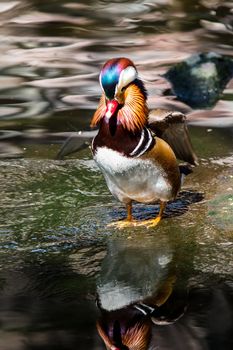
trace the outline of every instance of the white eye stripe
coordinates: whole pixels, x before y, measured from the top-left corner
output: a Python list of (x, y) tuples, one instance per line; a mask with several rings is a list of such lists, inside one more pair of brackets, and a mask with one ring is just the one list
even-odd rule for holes
[(120, 74), (119, 81), (116, 87), (116, 91), (121, 89), (126, 86), (137, 78), (137, 73), (136, 69), (132, 66), (129, 66), (123, 70), (122, 71)]

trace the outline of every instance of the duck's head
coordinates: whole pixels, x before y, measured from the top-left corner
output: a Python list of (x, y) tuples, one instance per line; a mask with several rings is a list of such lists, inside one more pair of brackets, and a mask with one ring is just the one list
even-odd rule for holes
[(111, 118), (116, 118), (118, 124), (120, 124), (127, 129), (134, 132), (146, 125), (148, 112), (146, 101), (147, 95), (146, 91), (142, 82), (138, 77), (137, 69), (132, 61), (127, 58), (114, 58), (107, 61), (102, 68), (100, 73), (99, 80), (103, 93), (98, 108), (93, 117), (91, 124), (91, 126), (97, 126), (102, 119), (108, 123)]
[(124, 58), (115, 58), (111, 59), (105, 63), (100, 73), (99, 80), (103, 91), (106, 97), (109, 101), (113, 100), (118, 102), (120, 105), (124, 103), (124, 91), (128, 85), (136, 80), (138, 75), (136, 68), (131, 60)]
[(126, 314), (126, 319), (120, 320), (108, 320), (107, 324), (105, 319), (99, 320), (97, 323), (97, 329), (100, 336), (104, 342), (108, 350), (129, 350), (133, 349), (138, 350), (147, 350), (151, 337), (151, 322), (147, 319), (143, 320), (135, 320), (135, 317), (131, 319), (128, 319)]

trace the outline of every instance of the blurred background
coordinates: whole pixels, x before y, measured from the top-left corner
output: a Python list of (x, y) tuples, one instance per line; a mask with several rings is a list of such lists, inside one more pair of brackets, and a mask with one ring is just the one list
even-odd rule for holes
[[(111, 1), (34, 0), (0, 1), (0, 7), (0, 266), (0, 350), (104, 349), (103, 343), (96, 331), (96, 320), (101, 316), (95, 301), (98, 296), (105, 308), (122, 308), (151, 296), (171, 274), (175, 274), (179, 293), (174, 296), (174, 303), (190, 289), (187, 313), (173, 325), (152, 327), (153, 336), (148, 348), (175, 349), (206, 349), (232, 349), (233, 309), (233, 239), (233, 110), (232, 51), (233, 2), (220, 0), (159, 0)], [(186, 182), (183, 191), (175, 202), (168, 207), (166, 217), (158, 228), (146, 231), (142, 228), (118, 232), (106, 227), (109, 222), (125, 215), (124, 208), (113, 199), (92, 159), (90, 149), (86, 147), (62, 160), (55, 159), (63, 143), (74, 131), (89, 131), (89, 124), (101, 92), (98, 79), (100, 68), (108, 58), (126, 56), (133, 60), (149, 91), (149, 108), (164, 107), (186, 113), (191, 136), (200, 164)], [(220, 69), (207, 64), (201, 71), (201, 83), (205, 85), (211, 81), (210, 95), (214, 93), (214, 99), (194, 105), (179, 95), (179, 79), (178, 88), (174, 89), (173, 82), (163, 76), (173, 67), (200, 53), (213, 53), (221, 56)], [(134, 209), (135, 216), (152, 217), (159, 208), (155, 206), (144, 206), (137, 204)], [(191, 95), (199, 89), (190, 82)], [(232, 62), (226, 76), (225, 62)], [(191, 60), (191, 68), (197, 59)]]

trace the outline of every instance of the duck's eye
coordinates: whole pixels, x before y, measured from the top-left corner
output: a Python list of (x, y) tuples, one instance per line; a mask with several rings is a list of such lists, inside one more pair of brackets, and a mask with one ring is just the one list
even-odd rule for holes
[(121, 90), (121, 92), (124, 92), (126, 89), (126, 87), (122, 87)]

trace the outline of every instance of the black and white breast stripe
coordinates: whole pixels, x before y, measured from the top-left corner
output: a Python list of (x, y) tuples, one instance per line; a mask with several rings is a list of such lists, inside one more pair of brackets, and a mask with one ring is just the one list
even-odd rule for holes
[(154, 145), (155, 141), (155, 140), (151, 133), (149, 129), (145, 128), (144, 128), (141, 133), (141, 136), (137, 145), (134, 149), (129, 155), (132, 157), (138, 157), (142, 155)]
[(141, 302), (134, 304), (134, 308), (135, 308), (143, 314), (145, 315), (149, 315), (153, 313), (155, 310), (155, 308), (151, 307), (150, 306), (143, 303), (139, 303)]

